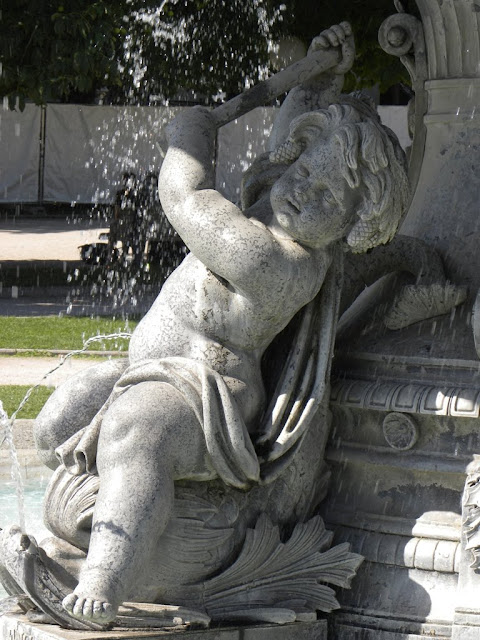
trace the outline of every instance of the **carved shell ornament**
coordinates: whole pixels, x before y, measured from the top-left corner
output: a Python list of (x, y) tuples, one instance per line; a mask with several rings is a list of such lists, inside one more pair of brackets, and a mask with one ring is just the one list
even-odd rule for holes
[(449, 282), (420, 285), (405, 285), (397, 296), (384, 318), (384, 323), (387, 328), (393, 330), (401, 329), (417, 322), (445, 314), (466, 300), (468, 288), (455, 285)]

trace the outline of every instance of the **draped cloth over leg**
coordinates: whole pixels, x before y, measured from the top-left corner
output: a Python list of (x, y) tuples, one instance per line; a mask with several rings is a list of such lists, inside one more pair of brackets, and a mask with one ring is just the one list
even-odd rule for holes
[[(46, 524), (62, 543), (62, 552), (70, 543), (76, 559), (83, 558), (88, 552), (96, 498), (101, 481), (96, 472), (96, 456), (103, 420), (109, 408), (126, 390), (144, 382), (157, 382), (170, 385), (180, 393), (184, 402), (194, 411), (204, 435), (211, 474), (203, 468), (197, 472), (199, 481), (219, 478), (229, 487), (246, 490), (255, 485), (273, 483), (293, 461), (315, 417), (317, 409), (328, 402), (328, 387), (341, 283), (341, 253), (337, 253), (319, 295), (302, 310), (297, 333), (291, 344), (290, 353), (281, 371), (274, 396), (260, 424), (256, 445), (261, 455), (256, 450), (235, 400), (223, 377), (206, 364), (188, 358), (174, 357), (142, 361), (126, 368), (114, 387), (110, 396), (89, 425), (74, 435), (55, 451), (61, 463), (47, 489), (46, 502), (55, 505)], [(62, 605), (65, 584), (61, 575), (57, 584), (56, 563), (50, 564), (46, 555), (22, 550), (12, 536), (6, 537), (16, 544), (11, 557), (17, 558), (19, 547), (25, 558), (20, 567), (37, 580), (31, 588), (22, 582), (21, 588), (32, 597), (39, 607), (63, 625), (69, 626), (72, 622)], [(315, 443), (320, 443), (319, 450), (310, 450), (309, 463), (317, 458), (321, 467), (323, 455), (322, 439), (326, 439), (328, 426), (320, 416), (315, 426)], [(211, 538), (207, 536), (202, 544), (210, 562)], [(194, 540), (195, 553), (198, 560), (198, 540)], [(15, 577), (20, 572), (8, 569), (8, 573)], [(148, 411), (147, 407), (138, 406), (138, 411)], [(214, 529), (215, 541), (219, 532)]]
[(77, 475), (84, 473), (94, 474), (96, 470), (96, 451), (103, 417), (113, 402), (134, 385), (149, 381), (154, 381), (169, 384), (181, 393), (186, 402), (194, 411), (203, 431), (207, 448), (213, 468), (212, 478), (218, 475), (226, 484), (239, 489), (246, 489), (258, 481), (260, 473), (259, 464), (251, 439), (237, 404), (223, 378), (220, 374), (204, 363), (181, 357), (170, 357), (161, 359), (144, 360), (128, 367), (115, 385), (110, 396), (89, 425), (74, 435), (56, 450), (56, 455), (70, 473)]

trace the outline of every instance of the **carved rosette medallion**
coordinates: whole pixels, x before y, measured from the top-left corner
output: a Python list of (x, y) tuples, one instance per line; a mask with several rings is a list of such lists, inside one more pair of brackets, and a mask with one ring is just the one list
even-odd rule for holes
[(386, 441), (391, 448), (401, 451), (405, 451), (410, 449), (414, 446), (418, 439), (418, 428), (413, 419), (407, 415), (403, 413), (392, 412), (384, 418), (382, 427), (384, 436)]

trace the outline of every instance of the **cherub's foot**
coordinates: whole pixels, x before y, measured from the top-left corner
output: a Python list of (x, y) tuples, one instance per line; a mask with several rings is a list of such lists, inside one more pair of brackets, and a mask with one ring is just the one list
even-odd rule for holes
[(62, 603), (65, 610), (72, 616), (80, 620), (89, 621), (105, 626), (113, 622), (116, 616), (116, 610), (113, 605), (108, 602), (87, 597), (74, 593), (72, 593), (65, 597)]

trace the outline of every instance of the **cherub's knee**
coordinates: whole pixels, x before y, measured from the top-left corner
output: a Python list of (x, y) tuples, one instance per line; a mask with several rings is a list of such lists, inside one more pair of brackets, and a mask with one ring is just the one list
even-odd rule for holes
[(209, 473), (206, 468), (206, 445), (201, 427), (195, 414), (180, 392), (168, 384), (157, 382), (142, 382), (127, 390), (111, 405), (103, 418), (97, 452), (97, 465), (100, 472), (126, 463), (131, 467), (138, 463), (144, 467), (152, 464), (157, 468), (160, 459), (162, 468), (169, 474), (178, 478), (184, 478), (202, 476)]
[[(97, 458), (109, 460), (114, 459), (131, 461), (137, 456), (144, 456), (145, 450), (150, 451), (157, 450), (159, 446), (165, 445), (165, 436), (171, 429), (167, 419), (168, 411), (167, 407), (161, 412), (155, 410), (154, 405), (156, 399), (142, 393), (145, 382), (126, 391), (111, 404), (103, 418), (101, 427)], [(162, 386), (157, 383), (152, 393), (162, 396)]]
[(126, 365), (124, 360), (111, 360), (91, 367), (72, 377), (56, 389), (39, 414), (34, 425), (34, 436), (39, 456), (46, 465), (52, 468), (57, 468), (58, 464), (54, 451), (79, 430), (88, 425), (109, 396), (115, 383), (121, 375)]

